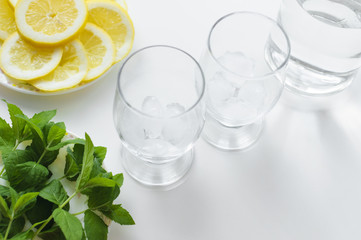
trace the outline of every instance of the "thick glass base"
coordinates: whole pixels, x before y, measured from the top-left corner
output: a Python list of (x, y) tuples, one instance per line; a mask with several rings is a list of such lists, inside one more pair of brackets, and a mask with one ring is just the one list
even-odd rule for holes
[(178, 186), (185, 181), (185, 177), (191, 168), (194, 157), (194, 150), (192, 149), (185, 154), (179, 158), (169, 162), (157, 164), (138, 157), (129, 152), (125, 147), (122, 147), (122, 155), (123, 165), (127, 173), (133, 178), (140, 183), (149, 187), (156, 188), (162, 190), (168, 190)]
[(337, 93), (345, 89), (352, 81), (357, 73), (357, 70), (353, 71), (344, 73), (337, 73), (325, 71), (321, 69), (318, 69), (299, 60), (291, 58), (288, 64), (288, 68), (286, 74), (286, 89), (298, 94), (312, 96), (316, 96), (329, 95)]
[(203, 131), (202, 136), (207, 142), (216, 147), (223, 150), (245, 150), (249, 148), (255, 144), (259, 138), (261, 134), (263, 127), (263, 122), (264, 121), (260, 120), (252, 124), (247, 125), (239, 127), (228, 127), (222, 124), (208, 115), (206, 118), (206, 122)]

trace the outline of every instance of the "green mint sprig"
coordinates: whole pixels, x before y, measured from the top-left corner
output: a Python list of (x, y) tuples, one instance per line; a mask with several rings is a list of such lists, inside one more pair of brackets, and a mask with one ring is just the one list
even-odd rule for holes
[[(5, 101), (7, 105), (11, 121), (11, 126), (4, 119), (0, 118), (0, 155), (4, 166), (0, 173), (0, 177), (7, 181), (7, 185), (0, 185), (0, 240), (18, 240), (33, 239), (37, 236), (45, 240), (81, 240), (85, 239), (94, 240), (107, 240), (108, 226), (103, 219), (107, 218), (121, 225), (131, 225), (135, 224), (130, 214), (120, 204), (114, 204), (115, 199), (119, 196), (121, 187), (124, 181), (123, 174), (114, 175), (103, 168), (102, 164), (106, 154), (106, 147), (95, 147), (87, 133), (83, 139), (62, 140), (66, 134), (66, 128), (63, 122), (52, 123), (51, 119), (56, 115), (56, 110), (40, 112), (29, 118), (16, 106)], [(58, 179), (51, 179), (52, 174), (48, 167), (57, 159), (60, 149), (67, 146), (67, 153), (65, 161), (64, 176)], [(87, 209), (74, 215), (69, 212), (71, 199), (80, 194), (87, 196)], [(73, 181), (75, 186), (74, 190), (69, 196), (63, 185), (63, 181)], [(84, 219), (83, 223), (75, 216), (84, 213)], [(28, 141), (30, 142), (25, 149), (20, 149), (21, 144)], [(30, 222), (31, 227), (24, 229), (26, 221)]]

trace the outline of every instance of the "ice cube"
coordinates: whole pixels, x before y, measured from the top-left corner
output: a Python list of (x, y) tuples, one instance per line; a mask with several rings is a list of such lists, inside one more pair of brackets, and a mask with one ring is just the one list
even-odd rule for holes
[(162, 131), (162, 138), (171, 143), (175, 145), (180, 144), (184, 139), (184, 138), (188, 132), (189, 126), (189, 121), (187, 115), (179, 116), (180, 114), (184, 113), (186, 109), (185, 108), (184, 106), (178, 103), (172, 103), (167, 105), (165, 111), (165, 115), (167, 118), (164, 123)]
[(234, 90), (234, 88), (232, 84), (228, 81), (227, 80), (222, 72), (217, 72), (209, 82), (208, 84), (207, 91), (207, 102), (212, 106), (218, 106), (216, 105), (222, 104), (223, 105), (226, 100), (233, 96)]
[(249, 77), (254, 76), (255, 65), (255, 61), (251, 58), (246, 56), (244, 53), (240, 52), (230, 52), (228, 51), (225, 53), (217, 59), (219, 63), (229, 70), (230, 71), (241, 76), (245, 76)]
[(150, 155), (154, 157), (163, 157), (166, 155), (168, 155), (176, 151), (176, 148), (170, 143), (164, 140), (160, 139), (149, 139), (145, 141), (143, 146), (141, 148), (141, 154)]
[(121, 119), (122, 120), (118, 121), (117, 128), (119, 131), (122, 137), (125, 141), (126, 142), (131, 145), (136, 146), (143, 141), (144, 141), (144, 122), (140, 115), (135, 113), (135, 112), (128, 108), (125, 108), (123, 112), (119, 115), (121, 115)]
[(232, 83), (224, 73), (216, 73), (214, 77), (209, 81), (207, 99), (209, 109), (218, 115), (223, 119), (234, 122), (228, 124), (234, 124), (248, 122), (257, 117), (257, 115), (263, 107), (266, 95), (265, 87), (262, 82), (246, 82), (239, 86)]
[(166, 106), (165, 112), (165, 116), (168, 117), (173, 117), (181, 114), (185, 112), (185, 107), (178, 103), (171, 103)]
[(144, 119), (144, 120), (140, 126), (143, 126), (144, 138), (147, 139), (152, 139), (159, 138), (161, 134), (162, 128), (162, 121), (164, 121), (160, 118), (163, 117), (163, 108), (160, 102), (157, 97), (152, 96), (148, 96), (144, 98), (142, 105), (142, 111), (146, 114), (152, 117), (157, 117), (155, 118), (148, 118)]
[(267, 92), (263, 83), (264, 82), (259, 82), (255, 81), (257, 82), (248, 82), (250, 83), (244, 85), (240, 90), (239, 94), (238, 94), (240, 99), (241, 97), (245, 103), (255, 108), (259, 109), (263, 107), (265, 103), (265, 99), (267, 94)]
[(161, 104), (157, 97), (152, 96), (148, 96), (144, 98), (142, 105), (142, 111), (148, 115), (156, 117), (161, 117), (163, 114), (163, 109)]

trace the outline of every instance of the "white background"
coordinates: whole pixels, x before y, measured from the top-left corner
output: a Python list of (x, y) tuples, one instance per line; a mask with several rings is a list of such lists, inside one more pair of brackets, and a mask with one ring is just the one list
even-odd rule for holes
[[(246, 152), (223, 152), (215, 149), (200, 139), (195, 146), (196, 158), (189, 176), (182, 185), (170, 191), (159, 191), (148, 189), (138, 184), (125, 173), (125, 181), (119, 200), (135, 219), (136, 226), (121, 226), (114, 224), (110, 228), (109, 239), (134, 240), (321, 240), (361, 240), (361, 95), (361, 81), (359, 77), (346, 91), (333, 97), (323, 98), (308, 98), (295, 96), (285, 91), (276, 107), (268, 114), (262, 138), (255, 147)], [(257, 11), (275, 18), (279, 7), (280, 0), (150, 0), (128, 0), (129, 13), (134, 22), (136, 33), (133, 51), (145, 46), (155, 44), (168, 44), (181, 48), (198, 59), (205, 44), (209, 30), (216, 20), (227, 13), (239, 10)], [(64, 95), (48, 97), (25, 95), (3, 87), (0, 88), (0, 97), (21, 107), (28, 116), (43, 110), (59, 109), (55, 121), (64, 121), (69, 130), (83, 137), (86, 131), (96, 144), (107, 147), (106, 168), (116, 173), (123, 172), (120, 155), (120, 142), (113, 126), (112, 113), (112, 104), (115, 91), (117, 68), (104, 79), (80, 91)], [(0, 103), (0, 116), (8, 119), (5, 104)]]

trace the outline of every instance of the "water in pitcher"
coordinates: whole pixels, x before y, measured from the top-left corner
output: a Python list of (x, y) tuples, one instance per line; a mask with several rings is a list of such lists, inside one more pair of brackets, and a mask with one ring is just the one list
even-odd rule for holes
[(291, 43), (291, 56), (286, 83), (287, 87), (297, 92), (310, 95), (327, 94), (334, 93), (342, 90), (350, 84), (361, 64), (360, 58), (361, 52), (361, 0), (284, 0), (281, 7), (278, 21), (287, 33)]

